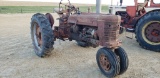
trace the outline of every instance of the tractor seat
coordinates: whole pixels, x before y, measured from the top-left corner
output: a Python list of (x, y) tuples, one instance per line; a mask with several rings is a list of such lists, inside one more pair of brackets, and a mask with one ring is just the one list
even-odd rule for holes
[(145, 3), (138, 3), (137, 10), (138, 11), (142, 10), (143, 8), (147, 6), (148, 2), (148, 1), (143, 2)]
[(54, 11), (59, 14), (63, 14), (64, 12), (64, 11), (61, 7), (60, 9), (58, 8), (54, 8)]

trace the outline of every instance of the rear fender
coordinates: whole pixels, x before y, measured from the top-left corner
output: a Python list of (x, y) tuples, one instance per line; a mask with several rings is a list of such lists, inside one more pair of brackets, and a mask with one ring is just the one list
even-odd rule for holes
[(138, 21), (147, 14), (154, 11), (160, 11), (160, 9), (156, 9), (151, 11), (150, 11), (145, 14), (139, 18), (137, 20), (134, 24), (134, 28), (136, 28)]

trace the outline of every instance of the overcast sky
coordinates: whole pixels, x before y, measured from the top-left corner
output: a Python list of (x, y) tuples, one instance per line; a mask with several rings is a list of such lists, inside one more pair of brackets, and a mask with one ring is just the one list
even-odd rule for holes
[[(96, 0), (70, 0), (71, 3), (75, 3), (86, 4), (96, 4)], [(8, 0), (11, 1), (29, 1), (42, 2), (58, 2), (61, 0)], [(123, 0), (123, 5), (134, 5), (134, 0)], [(102, 2), (102, 4), (110, 5), (111, 4), (111, 0), (101, 0)], [(113, 0), (113, 4), (115, 5), (119, 4), (119, 0)], [(157, 3), (160, 3), (160, 0), (153, 0)], [(138, 0), (138, 2), (144, 2), (144, 0)], [(64, 2), (68, 0), (63, 0)], [(6, 0), (4, 0), (4, 1), (5, 1)]]

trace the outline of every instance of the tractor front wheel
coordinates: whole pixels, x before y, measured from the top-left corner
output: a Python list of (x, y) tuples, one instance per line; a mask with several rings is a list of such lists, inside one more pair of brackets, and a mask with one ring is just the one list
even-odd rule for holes
[(126, 72), (127, 68), (128, 70), (129, 61), (128, 56), (124, 49), (120, 47), (116, 49), (114, 50), (116, 51), (114, 51), (118, 57), (120, 64), (120, 70), (119, 75), (124, 74), (122, 73)]
[(99, 68), (103, 74), (107, 77), (112, 78), (119, 74), (120, 68), (119, 59), (118, 61), (117, 55), (110, 49), (106, 48), (103, 48), (99, 49), (96, 55), (97, 65), (98, 63)]
[(158, 51), (159, 53), (160, 49), (160, 11), (154, 11), (150, 12), (143, 16), (138, 22), (136, 28), (136, 38), (140, 46), (141, 46), (146, 49), (154, 51)]

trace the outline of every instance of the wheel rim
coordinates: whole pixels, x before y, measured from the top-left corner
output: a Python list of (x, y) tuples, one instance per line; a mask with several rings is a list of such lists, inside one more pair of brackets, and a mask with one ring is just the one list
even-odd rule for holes
[(42, 36), (40, 28), (38, 24), (36, 23), (34, 23), (34, 32), (33, 30), (34, 38), (35, 46), (40, 50), (41, 50), (42, 44)]
[(160, 43), (160, 22), (158, 21), (150, 21), (152, 22), (148, 22), (143, 28), (142, 31), (142, 35), (145, 41), (150, 44), (155, 45), (159, 45)]
[(99, 58), (100, 63), (101, 67), (106, 71), (104, 72), (108, 72), (111, 68), (111, 65), (108, 59), (105, 55), (106, 54), (101, 54)]

